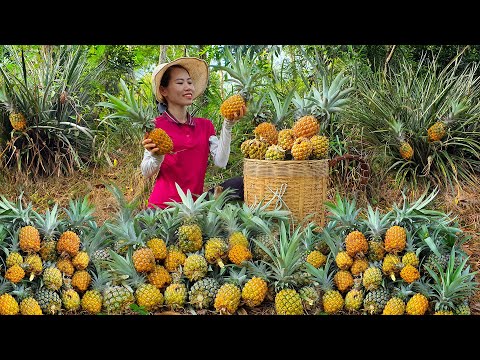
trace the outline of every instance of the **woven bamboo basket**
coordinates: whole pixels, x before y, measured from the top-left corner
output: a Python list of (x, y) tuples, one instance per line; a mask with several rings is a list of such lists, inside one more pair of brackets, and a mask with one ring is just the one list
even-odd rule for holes
[(244, 183), (244, 200), (249, 206), (258, 204), (260, 202), (266, 203), (270, 201), (268, 208), (272, 209), (280, 204), (281, 208), (292, 212), (293, 221), (299, 222), (310, 215), (309, 221), (313, 221), (319, 226), (323, 227), (325, 222), (325, 211), (324, 204), (326, 200), (329, 172), (329, 160), (305, 160), (297, 161), (293, 160), (281, 161), (248, 159), (244, 159), (243, 175)]

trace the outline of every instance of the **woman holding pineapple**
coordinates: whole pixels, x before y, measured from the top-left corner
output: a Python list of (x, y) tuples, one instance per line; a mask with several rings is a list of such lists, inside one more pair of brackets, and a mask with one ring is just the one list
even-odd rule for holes
[[(142, 143), (145, 149), (144, 155), (141, 165), (142, 174), (148, 178), (156, 175), (156, 180), (148, 202), (149, 207), (157, 206), (163, 208), (167, 207), (165, 202), (182, 201), (174, 183), (178, 183), (184, 192), (190, 190), (192, 194), (200, 195), (204, 189), (204, 183), (209, 154), (211, 155), (215, 165), (224, 168), (227, 164), (230, 152), (231, 130), (234, 124), (245, 115), (246, 111), (245, 105), (231, 121), (225, 118), (219, 138), (217, 137), (212, 121), (208, 119), (192, 117), (188, 111), (188, 106), (192, 104), (193, 100), (203, 93), (208, 83), (208, 65), (204, 60), (192, 57), (182, 57), (168, 63), (163, 63), (157, 66), (152, 74), (152, 85), (157, 100), (165, 109), (162, 114), (154, 119), (155, 127), (164, 130), (156, 137), (150, 134)], [(239, 185), (243, 186), (243, 182), (240, 178), (221, 184), (223, 188)], [(244, 192), (236, 189), (239, 196)]]

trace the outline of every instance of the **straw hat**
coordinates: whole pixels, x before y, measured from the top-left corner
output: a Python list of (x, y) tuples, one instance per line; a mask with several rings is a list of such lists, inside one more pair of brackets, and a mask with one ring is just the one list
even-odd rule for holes
[(195, 88), (195, 92), (192, 99), (194, 99), (203, 93), (207, 86), (209, 74), (207, 63), (202, 59), (194, 57), (181, 57), (171, 62), (159, 64), (152, 73), (152, 84), (154, 93), (156, 98), (160, 103), (165, 101), (160, 92), (160, 83), (164, 73), (171, 65), (181, 65), (187, 70), (193, 82)]

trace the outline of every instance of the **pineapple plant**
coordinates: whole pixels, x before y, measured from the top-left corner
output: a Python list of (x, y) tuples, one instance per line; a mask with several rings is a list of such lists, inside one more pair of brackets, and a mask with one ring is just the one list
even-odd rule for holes
[(51, 210), (48, 209), (42, 214), (35, 212), (33, 213), (35, 217), (34, 221), (36, 227), (39, 231), (41, 236), (41, 241), (39, 253), (43, 261), (55, 261), (58, 255), (56, 250), (57, 236), (60, 234), (58, 229), (61, 225), (63, 221), (58, 218), (58, 204), (56, 203)]
[(253, 97), (253, 93), (257, 85), (258, 79), (263, 75), (256, 63), (257, 54), (253, 53), (251, 47), (245, 52), (238, 50), (236, 50), (235, 57), (227, 46), (225, 49), (225, 54), (229, 62), (228, 66), (218, 65), (212, 66), (216, 70), (221, 70), (227, 72), (229, 76), (228, 81), (233, 81), (235, 93), (224, 100), (220, 106), (220, 112), (223, 117), (229, 120), (233, 120), (243, 106), (247, 106), (249, 102)]
[(27, 283), (22, 283), (18, 284), (12, 292), (12, 294), (16, 296), (19, 303), (19, 310), (21, 315), (44, 315), (41, 308), (34, 296), (33, 288), (32, 284), (25, 282)]
[(98, 265), (94, 264), (95, 269), (92, 273), (92, 280), (90, 285), (88, 289), (82, 295), (80, 303), (81, 309), (89, 314), (95, 315), (100, 313), (102, 309), (103, 299), (103, 293), (107, 287), (107, 284), (112, 281), (112, 275), (107, 271), (103, 269)]
[(414, 152), (413, 148), (410, 143), (406, 140), (403, 128), (403, 125), (401, 121), (393, 119), (389, 123), (391, 129), (395, 138), (400, 146), (398, 147), (400, 156), (405, 160), (410, 160), (413, 158)]

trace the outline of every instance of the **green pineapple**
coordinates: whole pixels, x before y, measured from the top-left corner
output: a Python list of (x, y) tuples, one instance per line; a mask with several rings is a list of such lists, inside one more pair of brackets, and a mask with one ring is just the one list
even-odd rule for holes
[(188, 302), (196, 309), (208, 309), (212, 307), (214, 302), (215, 297), (220, 286), (217, 280), (211, 277), (204, 277), (193, 284), (190, 288), (188, 292)]
[(193, 282), (197, 281), (205, 277), (207, 273), (208, 269), (208, 265), (207, 261), (203, 255), (199, 253), (194, 253), (189, 255), (188, 255), (184, 262), (183, 269), (184, 274), (187, 279)]
[(62, 301), (60, 296), (58, 292), (54, 290), (48, 288), (42, 285), (35, 293), (35, 299), (39, 304), (43, 314), (48, 315), (52, 315), (59, 314), (62, 309)]
[(179, 310), (184, 308), (186, 304), (188, 295), (188, 290), (186, 285), (180, 278), (167, 286), (164, 291), (164, 304), (169, 308), (173, 310)]
[(374, 314), (381, 314), (383, 311), (387, 303), (391, 296), (389, 291), (385, 287), (381, 286), (377, 288), (366, 293), (363, 303), (363, 309), (366, 313), (371, 315)]

